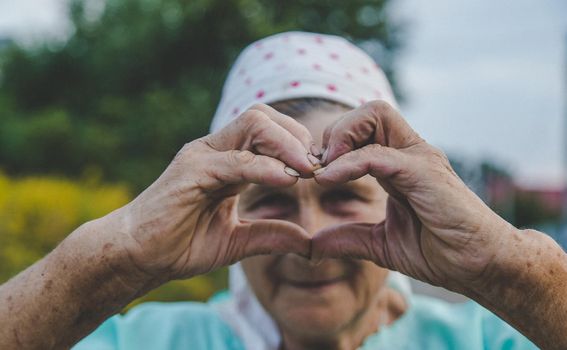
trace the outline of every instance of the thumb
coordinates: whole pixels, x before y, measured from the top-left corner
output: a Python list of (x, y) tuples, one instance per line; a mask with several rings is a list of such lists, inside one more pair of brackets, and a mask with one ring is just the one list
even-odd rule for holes
[(256, 255), (279, 254), (293, 253), (309, 258), (311, 249), (311, 239), (309, 234), (301, 227), (293, 223), (281, 220), (241, 220), (234, 229), (235, 245), (233, 251), (237, 254), (232, 258), (236, 261), (247, 257)]
[(387, 251), (384, 245), (385, 226), (383, 222), (379, 224), (365, 223), (351, 223), (332, 226), (319, 231), (312, 239), (312, 246), (311, 259), (317, 262), (323, 259), (330, 258), (351, 258), (368, 260), (372, 261), (378, 265), (387, 268), (391, 268), (386, 260)]

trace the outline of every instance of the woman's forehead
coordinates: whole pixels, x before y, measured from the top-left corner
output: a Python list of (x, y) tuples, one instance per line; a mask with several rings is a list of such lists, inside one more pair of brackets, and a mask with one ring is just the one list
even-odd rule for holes
[(297, 119), (297, 121), (304, 125), (310, 132), (314, 140), (315, 144), (321, 146), (322, 142), (323, 134), (325, 129), (343, 116), (347, 111), (342, 108), (338, 108), (334, 109), (315, 109), (309, 112)]

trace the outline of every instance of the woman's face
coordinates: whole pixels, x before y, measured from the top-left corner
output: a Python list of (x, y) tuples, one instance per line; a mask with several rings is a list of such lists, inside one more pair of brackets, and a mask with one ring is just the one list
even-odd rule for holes
[[(258, 256), (245, 259), (242, 264), (250, 285), (261, 303), (284, 331), (309, 338), (331, 336), (344, 329), (355, 326), (356, 322), (378, 307), (379, 294), (385, 282), (387, 271), (368, 261), (345, 259), (328, 259), (316, 264), (296, 255), (288, 254), (281, 256)], [(365, 177), (333, 188), (324, 188), (311, 179), (300, 179), (294, 186), (287, 188), (267, 188), (253, 184), (241, 194), (239, 202), (239, 216), (249, 219), (279, 219), (293, 222), (301, 226), (312, 235), (324, 227), (350, 221), (379, 222), (384, 219), (387, 195), (372, 176)], [(314, 111), (299, 119), (310, 131), (319, 145), (325, 127), (345, 112), (337, 109), (332, 111), (324, 110)]]

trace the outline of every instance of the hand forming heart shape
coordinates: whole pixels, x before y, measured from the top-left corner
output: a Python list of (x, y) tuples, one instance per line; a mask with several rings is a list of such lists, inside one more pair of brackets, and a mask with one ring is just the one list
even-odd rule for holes
[[(159, 179), (125, 208), (131, 242), (126, 248), (137, 266), (151, 275), (165, 274), (170, 278), (185, 278), (206, 272), (252, 255), (294, 253), (313, 259), (334, 258), (362, 258), (425, 281), (459, 291), (464, 283), (470, 285), (482, 280), (500, 246), (498, 231), (512, 229), (466, 187), (451, 168), (445, 155), (421, 139), (395, 110), (386, 103), (375, 101), (351, 111), (326, 129), (323, 141), (325, 152), (322, 161), (327, 167), (318, 170), (314, 158), (318, 153), (308, 130), (296, 121), (264, 105), (254, 106), (222, 130), (185, 145)], [(349, 224), (326, 228), (311, 238), (302, 227), (289, 222), (276, 220), (247, 221), (239, 218), (236, 209), (237, 195), (250, 183), (274, 186), (291, 186), (300, 177), (313, 177), (322, 185), (340, 184), (367, 175), (372, 175), (389, 194), (386, 220), (379, 224)]]

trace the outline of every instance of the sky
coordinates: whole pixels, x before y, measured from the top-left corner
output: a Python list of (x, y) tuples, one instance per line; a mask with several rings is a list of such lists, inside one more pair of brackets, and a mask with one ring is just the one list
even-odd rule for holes
[(493, 159), (508, 168), (522, 184), (529, 186), (559, 186), (567, 176), (562, 170), (562, 157), (567, 156), (567, 144), (563, 140), (567, 124), (566, 100), (567, 90), (567, 2), (562, 0), (464, 1), (437, 0), (433, 1), (400, 0), (391, 8), (395, 18), (408, 24), (406, 47), (401, 55), (398, 67), (401, 85), (409, 99), (402, 110), (413, 127), (428, 141), (448, 152), (474, 159)]
[[(559, 187), (567, 180), (567, 173), (563, 171), (563, 157), (567, 158), (567, 142), (562, 141), (567, 128), (567, 0), (514, 0), (502, 1), (480, 0), (453, 1), (447, 0), (393, 0), (389, 11), (396, 21), (407, 24), (405, 44), (396, 65), (401, 87), (407, 100), (401, 111), (424, 139), (449, 153), (470, 161), (492, 159), (507, 168), (521, 184), (532, 187)], [(11, 37), (26, 44), (45, 38), (64, 40), (71, 27), (65, 17), (65, 0), (0, 0), (0, 37)]]

